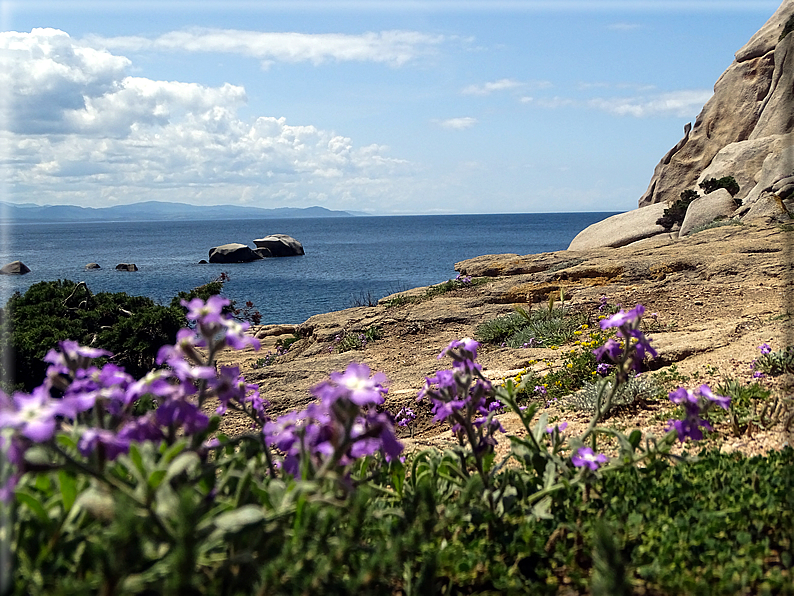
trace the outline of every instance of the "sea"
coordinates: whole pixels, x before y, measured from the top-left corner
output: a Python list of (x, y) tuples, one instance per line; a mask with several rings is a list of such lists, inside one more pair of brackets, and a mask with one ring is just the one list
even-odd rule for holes
[[(406, 216), (174, 221), (120, 221), (77, 223), (21, 223), (0, 225), (0, 265), (19, 259), (32, 270), (27, 275), (0, 275), (0, 303), (5, 304), (14, 292), (25, 292), (33, 283), (62, 279), (85, 281), (92, 292), (120, 292), (148, 297), (167, 305), (178, 292), (202, 285), (225, 273), (229, 276), (222, 294), (242, 304), (250, 300), (261, 314), (263, 323), (299, 324), (313, 315), (375, 302), (381, 297), (416, 287), (440, 283), (455, 277), (454, 263), (480, 255), (512, 253), (526, 255), (565, 249), (578, 231), (615, 213), (570, 213)], [(199, 264), (211, 248), (236, 241), (254, 247), (253, 240), (274, 233), (289, 234), (304, 244), (305, 256), (274, 258), (239, 264)], [(136, 263), (138, 272), (115, 271), (118, 263)], [(100, 270), (85, 270), (86, 263), (100, 263)]]

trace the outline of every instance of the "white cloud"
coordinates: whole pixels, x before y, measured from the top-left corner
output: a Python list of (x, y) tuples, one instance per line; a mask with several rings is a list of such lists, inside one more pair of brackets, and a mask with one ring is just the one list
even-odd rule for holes
[(491, 82), (487, 82), (481, 85), (472, 84), (466, 87), (461, 92), (466, 95), (489, 95), (494, 92), (518, 88), (525, 85), (521, 82), (506, 78)]
[(620, 22), (616, 22), (618, 23), (613, 23), (607, 26), (608, 29), (613, 30), (623, 31), (636, 30), (642, 26), (636, 23)]
[(473, 84), (464, 88), (461, 93), (465, 95), (471, 95), (486, 96), (492, 93), (501, 91), (531, 87), (537, 89), (542, 89), (549, 88), (553, 86), (551, 82), (542, 80), (527, 82), (522, 82), (507, 78), (481, 84)]
[(441, 127), (454, 130), (463, 130), (471, 127), (477, 123), (477, 119), (470, 117), (459, 117), (443, 120), (437, 122)]
[(59, 30), (37, 29), (29, 33), (0, 32), (0, 83), (11, 98), (13, 118), (0, 133), (0, 139), (11, 155), (0, 171), (11, 192), (28, 201), (96, 205), (98, 200), (128, 202), (150, 199), (214, 204), (241, 201), (262, 206), (305, 205), (307, 200), (328, 201), (338, 208), (364, 208), (381, 200), (385, 188), (412, 168), (411, 164), (388, 156), (388, 148), (380, 145), (356, 146), (351, 139), (313, 126), (292, 126), (283, 118), (261, 116), (250, 122), (238, 118), (237, 109), (247, 101), (244, 88), (228, 84), (217, 87), (128, 76), (126, 71), (132, 64), (127, 58), (86, 46)]
[(687, 117), (697, 113), (711, 96), (712, 92), (708, 90), (683, 90), (657, 94), (653, 96), (598, 98), (591, 99), (587, 102), (587, 106), (621, 116), (629, 115), (635, 117), (672, 116)]
[(337, 34), (309, 34), (293, 32), (263, 32), (240, 30), (195, 28), (186, 30), (169, 32), (153, 39), (137, 36), (104, 38), (96, 36), (86, 37), (86, 43), (94, 47), (125, 52), (158, 51), (210, 52), (240, 54), (260, 59), (266, 65), (273, 61), (322, 63), (331, 60), (385, 63), (394, 66), (400, 66), (426, 53), (445, 40), (443, 36), (410, 31), (393, 31), (371, 32), (357, 35)]

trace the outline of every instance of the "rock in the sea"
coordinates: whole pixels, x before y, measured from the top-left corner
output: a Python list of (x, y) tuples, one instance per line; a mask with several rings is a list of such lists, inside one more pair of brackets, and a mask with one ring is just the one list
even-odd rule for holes
[(202, 259), (197, 263), (200, 264), (208, 264), (208, 261), (204, 259)]
[(688, 207), (679, 232), (679, 237), (687, 236), (693, 229), (713, 222), (722, 219), (727, 219), (731, 217), (736, 209), (736, 203), (734, 199), (726, 189), (721, 188), (693, 201)]
[(593, 224), (581, 231), (570, 243), (568, 250), (587, 250), (602, 247), (621, 247), (636, 241), (670, 232), (662, 226), (655, 223), (661, 217), (667, 205), (663, 204), (655, 204), (612, 216), (606, 219)]
[(284, 234), (273, 234), (253, 241), (258, 249), (267, 249), (270, 257), (297, 256), (305, 254), (302, 244), (291, 236)]
[(135, 272), (139, 270), (136, 264), (132, 263), (121, 263), (114, 268), (118, 271), (126, 271)]
[(17, 260), (7, 264), (0, 268), (0, 274), (13, 275), (23, 275), (30, 272), (30, 269), (22, 262)]
[(246, 245), (238, 243), (231, 243), (209, 249), (209, 263), (238, 263), (249, 262), (261, 259), (251, 248)]
[(88, 263), (85, 267), (86, 270), (101, 269), (100, 265), (97, 263)]
[[(695, 188), (699, 179), (733, 175), (741, 187), (740, 199), (749, 195), (752, 202), (767, 188), (756, 178), (762, 162), (779, 148), (764, 140), (777, 135), (788, 135), (794, 128), (794, 41), (792, 33), (779, 40), (786, 22), (794, 15), (794, 0), (785, 0), (768, 21), (735, 56), (735, 60), (716, 82), (713, 95), (704, 106), (691, 129), (685, 129), (685, 136), (657, 165), (646, 192), (639, 200), (640, 207), (658, 203), (670, 204), (679, 198), (682, 191)], [(749, 141), (756, 143), (726, 150), (730, 145)], [(738, 153), (742, 153), (750, 160), (744, 164)], [(765, 145), (770, 153), (764, 154)]]

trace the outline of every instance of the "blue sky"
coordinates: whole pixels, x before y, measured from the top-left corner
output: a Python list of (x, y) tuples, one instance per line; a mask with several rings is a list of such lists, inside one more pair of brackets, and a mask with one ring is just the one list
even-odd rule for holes
[(314, 205), (376, 214), (619, 211), (635, 208), (660, 158), (682, 137), (684, 124), (693, 121), (736, 52), (778, 8), (779, 1), (552, 1), (208, 2), (25, 2), (0, 2), (0, 86), (3, 90), (3, 194), (8, 202), (100, 206), (151, 200), (274, 207)]

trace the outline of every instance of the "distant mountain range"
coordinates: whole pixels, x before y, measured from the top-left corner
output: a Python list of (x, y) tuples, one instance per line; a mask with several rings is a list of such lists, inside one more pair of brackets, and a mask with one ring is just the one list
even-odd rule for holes
[(15, 204), (0, 202), (0, 222), (29, 222), (52, 223), (74, 221), (151, 221), (174, 220), (235, 219), (348, 217), (353, 214), (343, 211), (336, 211), (317, 206), (305, 208), (278, 208), (270, 209), (230, 205), (200, 206), (169, 202), (148, 201), (139, 203), (97, 208), (68, 205), (50, 205), (42, 206), (29, 203), (23, 204)]

